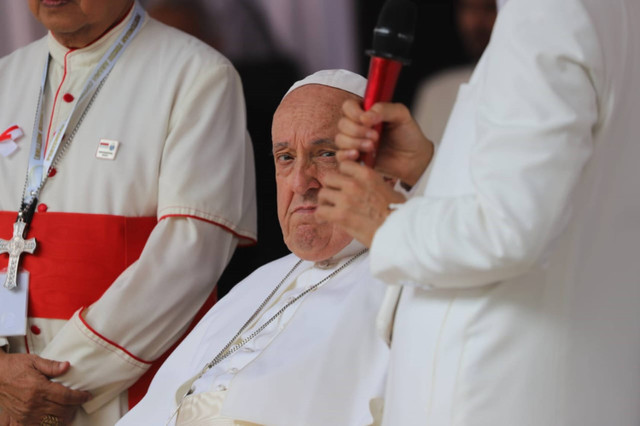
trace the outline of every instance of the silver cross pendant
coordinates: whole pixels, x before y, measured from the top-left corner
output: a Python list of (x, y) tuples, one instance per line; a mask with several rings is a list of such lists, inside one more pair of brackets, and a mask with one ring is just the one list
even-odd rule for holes
[(13, 224), (13, 237), (9, 240), (0, 239), (0, 253), (9, 253), (9, 261), (6, 279), (4, 283), (4, 287), (10, 290), (17, 286), (17, 275), (19, 266), (20, 256), (25, 252), (33, 254), (36, 248), (36, 238), (24, 239), (24, 232), (26, 224), (23, 220), (19, 219)]

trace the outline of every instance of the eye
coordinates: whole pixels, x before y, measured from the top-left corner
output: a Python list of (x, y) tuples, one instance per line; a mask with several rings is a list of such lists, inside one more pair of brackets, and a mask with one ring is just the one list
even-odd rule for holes
[(324, 151), (319, 154), (320, 157), (335, 157), (336, 154), (335, 151)]
[(285, 163), (293, 160), (293, 156), (292, 156), (288, 153), (277, 153), (275, 156), (276, 162), (279, 163)]

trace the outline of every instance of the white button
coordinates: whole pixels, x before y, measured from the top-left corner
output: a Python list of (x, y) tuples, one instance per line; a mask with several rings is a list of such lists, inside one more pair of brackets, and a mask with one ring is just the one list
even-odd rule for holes
[(295, 299), (295, 297), (293, 296), (289, 296), (285, 301), (287, 304), (293, 302)]
[(233, 375), (237, 374), (239, 370), (238, 369), (238, 368), (233, 367), (228, 370), (228, 373)]
[(227, 389), (228, 388), (224, 385), (221, 384), (216, 387), (217, 392), (218, 391), (226, 391)]

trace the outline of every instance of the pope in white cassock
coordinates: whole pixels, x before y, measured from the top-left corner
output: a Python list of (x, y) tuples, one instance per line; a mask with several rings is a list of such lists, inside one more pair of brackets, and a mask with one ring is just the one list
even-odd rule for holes
[(272, 134), (277, 186), (278, 215), (285, 242), (293, 254), (265, 265), (234, 287), (232, 291), (216, 304), (160, 368), (143, 400), (119, 422), (118, 426), (161, 425), (171, 419), (170, 424), (185, 425), (356, 426), (373, 424), (379, 420), (382, 394), (388, 359), (388, 346), (376, 332), (376, 315), (384, 293), (384, 285), (370, 276), (366, 249), (345, 232), (331, 224), (316, 222), (317, 193), (337, 168), (335, 139), (341, 104), (348, 99), (360, 102), (366, 86), (365, 78), (347, 71), (332, 70), (318, 72), (295, 84), (281, 102), (273, 118)]
[[(321, 191), (317, 217), (340, 225), (371, 248), (369, 265), (374, 276), (402, 289), (399, 303), (387, 306), (395, 315), (383, 424), (390, 426), (434, 425), (511, 426), (628, 426), (640, 424), (640, 120), (640, 2), (633, 0), (509, 0), (499, 11), (492, 38), (468, 85), (463, 85), (429, 174), (422, 174), (429, 162), (431, 145), (418, 130), (404, 106), (381, 103), (365, 114), (353, 101), (343, 107), (347, 116), (336, 139), (342, 176), (334, 176)], [(377, 166), (413, 186), (408, 202), (388, 208), (388, 203), (358, 205), (361, 199), (394, 198), (372, 186), (376, 174), (353, 161), (359, 150), (371, 149), (371, 141), (379, 136), (370, 126), (380, 121), (388, 121)]]
[(230, 62), (206, 44), (149, 18), (134, 0), (29, 0), (31, 11), (50, 30), (48, 35), (0, 60), (0, 253), (0, 268), (9, 267), (0, 277), (0, 425), (10, 417), (21, 424), (69, 424), (75, 413), (74, 425), (111, 426), (142, 396), (149, 381), (135, 382), (174, 344), (212, 293), (213, 287), (238, 244), (255, 240), (256, 216), (252, 148), (246, 130), (244, 101), (240, 79)]

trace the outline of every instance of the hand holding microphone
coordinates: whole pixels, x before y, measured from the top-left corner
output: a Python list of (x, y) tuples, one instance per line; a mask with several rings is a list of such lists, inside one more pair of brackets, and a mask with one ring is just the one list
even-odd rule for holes
[[(363, 106), (364, 110), (369, 110), (376, 102), (387, 102), (391, 100), (401, 68), (410, 62), (410, 52), (413, 40), (417, 16), (417, 6), (410, 0), (387, 0), (383, 6), (374, 32), (372, 49), (367, 51), (371, 58)], [(371, 152), (361, 154), (361, 161), (366, 165), (372, 168), (375, 164), (376, 148)], [(382, 129), (381, 123), (374, 128), (380, 133)]]

